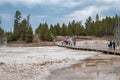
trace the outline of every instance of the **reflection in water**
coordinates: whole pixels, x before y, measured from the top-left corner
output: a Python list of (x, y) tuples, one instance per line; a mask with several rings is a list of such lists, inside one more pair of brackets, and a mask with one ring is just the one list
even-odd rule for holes
[(117, 76), (117, 80), (120, 80), (120, 67), (118, 67), (117, 69), (116, 67)]
[[(89, 62), (89, 66), (88, 67), (88, 63), (78, 64), (74, 64), (73, 66), (66, 68), (58, 70), (53, 71), (51, 77), (50, 75), (48, 80), (120, 80), (120, 66), (118, 67), (113, 67), (109, 64), (105, 64), (106, 62), (104, 64), (104, 61), (100, 61), (102, 62), (97, 63), (99, 62), (94, 63), (94, 64)], [(100, 65), (101, 64), (103, 65)]]
[(74, 71), (80, 69), (81, 65), (82, 64), (75, 64), (71, 67), (69, 67), (69, 69), (70, 71)]

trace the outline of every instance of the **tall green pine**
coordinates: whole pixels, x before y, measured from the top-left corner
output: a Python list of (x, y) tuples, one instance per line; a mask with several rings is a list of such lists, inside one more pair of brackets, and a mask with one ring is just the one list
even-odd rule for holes
[(20, 27), (21, 14), (21, 12), (17, 10), (14, 17), (14, 39), (17, 40), (19, 39), (20, 33), (19, 31)]

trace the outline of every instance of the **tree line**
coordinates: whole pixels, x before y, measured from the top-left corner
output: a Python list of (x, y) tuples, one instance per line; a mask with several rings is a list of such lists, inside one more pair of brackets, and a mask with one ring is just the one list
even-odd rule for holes
[[(57, 36), (81, 36), (79, 35), (86, 36), (99, 36), (97, 37), (106, 36), (114, 36), (115, 30), (115, 28), (118, 24), (118, 19), (120, 19), (120, 17), (118, 15), (112, 16), (114, 17), (107, 16), (101, 20), (100, 21), (99, 16), (100, 15), (96, 14), (96, 20), (93, 20), (92, 17), (89, 16), (86, 20), (84, 25), (82, 25), (81, 21), (76, 21), (74, 20), (70, 22), (67, 24), (64, 23), (61, 25), (58, 23), (54, 25), (52, 23), (49, 27), (47, 23), (40, 23), (38, 27), (35, 30), (35, 34), (33, 34), (32, 26), (31, 25), (29, 21), (30, 17), (30, 15), (27, 16), (27, 19), (23, 18), (25, 19), (22, 20), (21, 12), (17, 10), (14, 17), (14, 29), (13, 31), (5, 32), (0, 26), (0, 38), (4, 37), (5, 35), (7, 38), (8, 42), (18, 41), (21, 42), (29, 43), (33, 41), (33, 35), (38, 35), (39, 39), (41, 39), (43, 41), (53, 41), (53, 39)], [(0, 25), (1, 23), (1, 18), (0, 20)]]
[(21, 17), (21, 12), (20, 11), (16, 11), (14, 18), (14, 28), (13, 32), (6, 32), (8, 42), (11, 42), (16, 41), (20, 43), (31, 43), (33, 39), (33, 31), (30, 23), (29, 22), (30, 15), (27, 16), (27, 19), (23, 18), (25, 19), (21, 20), (22, 16)]

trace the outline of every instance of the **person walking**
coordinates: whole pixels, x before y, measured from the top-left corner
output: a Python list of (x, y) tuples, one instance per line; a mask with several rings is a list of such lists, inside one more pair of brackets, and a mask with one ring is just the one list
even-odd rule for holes
[(113, 41), (112, 44), (113, 49), (115, 52), (116, 45), (115, 41)]
[(76, 45), (76, 39), (74, 37), (73, 41), (75, 47)]
[(113, 44), (111, 40), (109, 40), (108, 43), (109, 50), (113, 49), (112, 48), (112, 44)]

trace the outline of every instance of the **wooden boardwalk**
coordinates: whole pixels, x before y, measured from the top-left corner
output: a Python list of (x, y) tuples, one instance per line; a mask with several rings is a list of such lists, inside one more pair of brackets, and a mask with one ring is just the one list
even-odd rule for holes
[(115, 50), (110, 50), (107, 48), (100, 48), (94, 47), (80, 46), (76, 46), (62, 45), (58, 44), (57, 46), (61, 47), (65, 47), (70, 49), (79, 50), (93, 51), (102, 52), (106, 54), (119, 55), (120, 55), (120, 50), (117, 50), (113, 51)]

